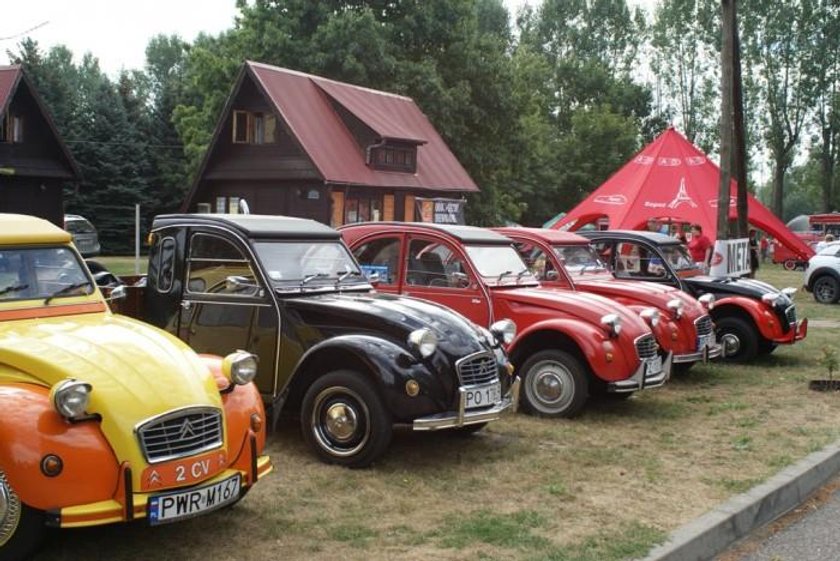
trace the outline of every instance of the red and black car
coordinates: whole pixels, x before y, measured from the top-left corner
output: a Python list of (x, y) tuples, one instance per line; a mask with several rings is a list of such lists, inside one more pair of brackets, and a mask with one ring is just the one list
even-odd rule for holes
[(651, 307), (659, 312), (652, 326), (660, 346), (672, 353), (675, 372), (686, 371), (697, 362), (719, 357), (723, 347), (717, 343), (709, 310), (714, 307), (714, 295), (703, 296), (701, 302), (678, 288), (656, 283), (632, 282), (616, 279), (586, 238), (576, 234), (557, 230), (515, 227), (493, 229), (514, 240), (516, 248), (544, 287), (598, 294), (630, 307), (642, 315), (651, 314)]
[(447, 305), (480, 325), (488, 326), (498, 318), (511, 318), (520, 329), (508, 346), (511, 359), (523, 381), (522, 403), (531, 413), (555, 417), (570, 417), (580, 412), (591, 393), (604, 392), (627, 395), (640, 389), (661, 386), (670, 376), (671, 355), (661, 350), (647, 323), (635, 312), (617, 303), (595, 295), (542, 289), (507, 237), (489, 230), (465, 226), (447, 226), (424, 223), (378, 223), (353, 224), (339, 229), (367, 275), (378, 274), (378, 291), (417, 297)]

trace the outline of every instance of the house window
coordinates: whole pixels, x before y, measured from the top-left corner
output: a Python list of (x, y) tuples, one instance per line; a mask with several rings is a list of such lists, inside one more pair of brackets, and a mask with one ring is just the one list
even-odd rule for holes
[(229, 199), (228, 212), (231, 214), (239, 214), (239, 204), (240, 198), (231, 196)]
[(248, 143), (250, 135), (249, 132), (249, 116), (248, 112), (242, 111), (233, 111), (233, 143)]
[(226, 197), (220, 196), (221, 197), (216, 197), (216, 211), (214, 212), (222, 214), (226, 212)]
[(207, 214), (211, 213), (212, 208), (210, 203), (198, 203), (197, 206), (197, 213), (202, 214)]
[(267, 144), (275, 142), (277, 133), (277, 123), (276, 118), (272, 113), (240, 111), (238, 110), (233, 112), (233, 143), (242, 144)]
[(416, 147), (414, 146), (385, 144), (371, 149), (369, 160), (369, 165), (375, 169), (390, 171), (396, 171), (414, 173), (416, 170)]
[(19, 143), (23, 143), (23, 127), (24, 129), (23, 117), (15, 115), (11, 115), (7, 113), (3, 118), (0, 118), (0, 142)]
[(360, 222), (377, 221), (382, 220), (382, 196), (355, 195), (349, 194), (345, 200), (345, 215), (344, 224)]

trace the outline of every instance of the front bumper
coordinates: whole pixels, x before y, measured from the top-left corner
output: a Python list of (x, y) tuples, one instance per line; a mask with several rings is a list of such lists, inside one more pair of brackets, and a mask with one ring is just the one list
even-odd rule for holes
[(702, 351), (690, 353), (674, 355), (673, 360), (673, 364), (691, 363), (699, 361), (706, 362), (711, 359), (719, 358), (723, 353), (723, 345), (716, 343), (712, 345), (704, 347)]
[(447, 412), (414, 419), (412, 427), (414, 431), (430, 431), (455, 428), (498, 420), (505, 411), (515, 412), (518, 408), (521, 379), (517, 376), (513, 381), (507, 393), (499, 403), (487, 409), (475, 410), (466, 410), (466, 393), (463, 387), (459, 389), (459, 408), (457, 412)]
[(776, 338), (772, 338), (772, 342), (779, 344), (792, 344), (798, 341), (805, 339), (807, 335), (808, 325), (808, 318), (804, 318), (790, 325), (790, 329), (783, 336)]
[(637, 369), (632, 376), (626, 379), (607, 383), (607, 391), (611, 393), (626, 393), (659, 387), (665, 384), (670, 377), (672, 368), (673, 354), (669, 351), (662, 363), (662, 367), (659, 372), (646, 375), (645, 370), (646, 363), (642, 361)]

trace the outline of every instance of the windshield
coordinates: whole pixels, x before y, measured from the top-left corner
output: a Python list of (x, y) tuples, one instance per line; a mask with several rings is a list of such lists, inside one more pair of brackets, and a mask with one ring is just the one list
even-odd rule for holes
[(367, 281), (350, 253), (344, 245), (337, 241), (326, 241), (322, 242), (258, 242), (253, 245), (271, 283), (279, 288), (295, 288), (333, 286), (355, 284), (361, 283), (367, 285)]
[(80, 260), (73, 251), (65, 247), (41, 247), (34, 248), (0, 249), (0, 302), (35, 299), (50, 299), (92, 294), (94, 286)]
[(659, 246), (663, 259), (670, 264), (673, 269), (677, 271), (696, 269), (696, 265), (688, 254), (686, 248), (682, 245), (671, 244)]
[(468, 245), (465, 248), (479, 274), (490, 284), (494, 284), (498, 286), (509, 285), (536, 284), (536, 279), (521, 258), (517, 251), (511, 246), (472, 246)]
[(588, 245), (571, 245), (567, 246), (553, 246), (553, 250), (558, 258), (565, 267), (569, 274), (573, 275), (594, 274), (602, 274), (607, 273), (607, 266), (598, 256), (594, 249)]

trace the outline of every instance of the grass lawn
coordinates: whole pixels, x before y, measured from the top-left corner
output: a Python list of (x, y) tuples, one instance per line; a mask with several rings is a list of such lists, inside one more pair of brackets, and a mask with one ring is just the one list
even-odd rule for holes
[[(135, 274), (135, 258), (132, 256), (99, 256), (91, 259), (100, 263), (113, 273), (119, 276), (126, 275), (131, 275)], [(141, 254), (138, 265), (140, 274), (146, 274), (148, 257)]]
[[(141, 560), (161, 558), (186, 560), (344, 559), (373, 560), (480, 559), (544, 561), (614, 561), (642, 556), (676, 527), (704, 513), (718, 503), (761, 482), (784, 467), (840, 437), (840, 395), (810, 392), (806, 381), (825, 374), (818, 361), (823, 348), (839, 346), (837, 328), (813, 329), (803, 343), (778, 348), (772, 355), (747, 365), (700, 365), (661, 389), (644, 392), (624, 402), (599, 401), (576, 420), (543, 420), (521, 415), (511, 416), (468, 438), (440, 434), (399, 433), (382, 463), (369, 470), (349, 470), (318, 463), (305, 449), (296, 425), (289, 423), (270, 437), (270, 450), (277, 470), (235, 508), (175, 525), (153, 528), (138, 525), (58, 532), (37, 559), (84, 559)], [(815, 304), (811, 295), (800, 291), (796, 299), (804, 317), (840, 321), (840, 307)], [(801, 286), (802, 275), (766, 264), (759, 275), (777, 286)]]

